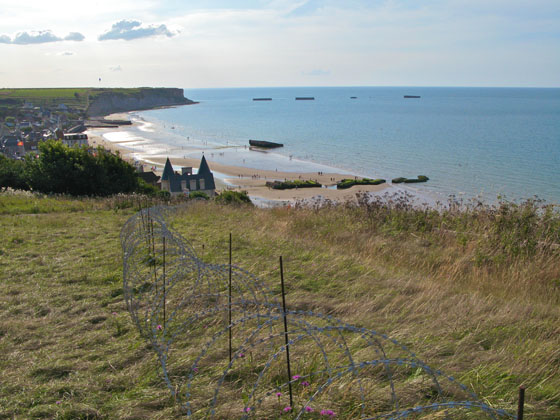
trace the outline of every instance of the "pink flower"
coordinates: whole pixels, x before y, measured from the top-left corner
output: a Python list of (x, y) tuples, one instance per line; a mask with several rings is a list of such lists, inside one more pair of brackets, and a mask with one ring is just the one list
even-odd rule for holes
[(310, 385), (310, 383), (306, 381), (302, 381), (304, 382), (301, 382), (301, 385), (304, 387), (306, 387)]
[(285, 411), (286, 413), (291, 411), (292, 409), (292, 407), (291, 406), (287, 406), (283, 409), (284, 413)]
[(63, 402), (60, 400), (59, 400), (55, 402), (57, 403), (55, 404), (59, 405)]
[(245, 354), (244, 353), (240, 353), (239, 356), (241, 358), (245, 357)]
[(112, 315), (116, 316), (117, 314), (117, 312), (112, 312)]
[(293, 381), (294, 380), (297, 380), (301, 378), (301, 376), (299, 375), (296, 375), (292, 376)]
[(330, 410), (321, 410), (320, 414), (323, 416), (335, 417), (336, 415), (334, 411)]
[(277, 392), (276, 395), (278, 397), (282, 396), (282, 393), (281, 392)]
[(306, 406), (305, 409), (305, 411), (309, 413), (314, 411), (315, 410), (311, 407), (310, 406)]
[(243, 411), (247, 413), (249, 413), (251, 411), (251, 407), (245, 407)]
[(156, 327), (156, 330), (162, 330), (163, 329), (162, 325), (158, 324)]
[(194, 367), (193, 370), (196, 374), (198, 371), (199, 371), (197, 367)]

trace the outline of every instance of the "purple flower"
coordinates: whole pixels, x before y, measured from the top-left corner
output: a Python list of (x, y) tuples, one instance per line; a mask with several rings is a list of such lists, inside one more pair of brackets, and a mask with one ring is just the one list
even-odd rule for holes
[(278, 397), (282, 396), (282, 393), (281, 392), (277, 392), (276, 395)]
[(292, 376), (293, 381), (294, 380), (297, 380), (301, 378), (301, 376), (299, 375), (296, 375)]
[(198, 368), (196, 367), (194, 367), (193, 370), (196, 374), (198, 372)]
[(323, 416), (335, 417), (336, 415), (334, 411), (330, 410), (321, 410), (320, 414)]
[(304, 382), (301, 382), (301, 385), (304, 387), (306, 387), (310, 385), (310, 383), (306, 381), (302, 381)]
[(57, 403), (55, 404), (59, 405), (63, 402), (60, 400), (59, 400), (55, 402)]
[(245, 354), (244, 353), (240, 353), (239, 356), (241, 358), (245, 357)]
[(116, 316), (117, 314), (117, 312), (112, 312), (112, 315)]
[(251, 411), (251, 407), (245, 407), (243, 411), (247, 413), (249, 413)]
[(286, 413), (291, 411), (292, 409), (292, 407), (291, 406), (287, 406), (283, 409), (284, 413), (285, 411)]
[(156, 330), (162, 330), (163, 328), (161, 324), (159, 324), (156, 326)]
[(311, 407), (310, 406), (306, 406), (305, 409), (305, 411), (309, 413), (314, 411), (315, 410)]

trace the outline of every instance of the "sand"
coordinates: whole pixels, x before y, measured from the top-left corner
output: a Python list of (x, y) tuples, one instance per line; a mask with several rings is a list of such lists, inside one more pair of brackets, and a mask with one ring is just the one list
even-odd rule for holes
[[(336, 201), (346, 201), (355, 199), (356, 193), (363, 192), (378, 192), (389, 188), (390, 184), (356, 186), (343, 190), (338, 190), (334, 187), (339, 180), (352, 177), (347, 174), (308, 172), (287, 172), (257, 169), (245, 167), (225, 165), (209, 160), (206, 154), (207, 162), (211, 170), (223, 174), (226, 178), (220, 179), (215, 176), (217, 191), (227, 189), (248, 192), (249, 196), (267, 200), (271, 200), (283, 202), (293, 202), (299, 200), (304, 200), (319, 196), (325, 199)], [(95, 133), (88, 131), (89, 145), (94, 147), (101, 146), (114, 152), (119, 152), (124, 159), (133, 160), (132, 151), (125, 147), (126, 141), (117, 143), (108, 141), (96, 133), (120, 131), (126, 131), (128, 127), (124, 126), (118, 129), (113, 128), (105, 129), (95, 129)], [(308, 188), (284, 190), (275, 190), (266, 186), (266, 182), (276, 180), (315, 180), (322, 184), (324, 188)], [(198, 167), (201, 160), (189, 158), (173, 158), (172, 163), (175, 167), (180, 166)], [(165, 163), (165, 157), (150, 157), (150, 162), (140, 160), (148, 171), (155, 161), (162, 168)], [(129, 119), (128, 114), (113, 114), (107, 119)], [(156, 171), (160, 176), (162, 171)], [(135, 158), (139, 157), (135, 153)]]

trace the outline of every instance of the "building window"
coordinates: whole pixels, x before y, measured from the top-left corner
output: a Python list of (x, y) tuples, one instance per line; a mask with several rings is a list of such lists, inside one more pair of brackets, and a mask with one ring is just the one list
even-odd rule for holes
[(190, 188), (189, 188), (191, 191), (195, 191), (197, 189), (196, 186), (196, 180), (194, 179), (192, 180), (190, 180)]
[(205, 181), (204, 179), (200, 179), (199, 182), (200, 188), (201, 190), (205, 190)]

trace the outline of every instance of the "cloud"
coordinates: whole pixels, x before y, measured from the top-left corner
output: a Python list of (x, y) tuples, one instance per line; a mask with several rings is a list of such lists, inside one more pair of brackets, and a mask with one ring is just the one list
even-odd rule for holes
[(122, 67), (119, 65), (115, 66), (113, 66), (109, 67), (109, 70), (113, 72), (117, 72), (122, 71)]
[(169, 37), (176, 35), (172, 32), (163, 24), (158, 26), (154, 25), (142, 26), (142, 22), (131, 20), (122, 20), (112, 25), (111, 29), (98, 37), (99, 41), (108, 40), (118, 40), (116, 39), (130, 40), (147, 37), (158, 36), (163, 35)]
[(85, 36), (82, 34), (78, 32), (70, 32), (65, 38), (64, 36), (64, 40), (75, 41), (81, 41), (85, 39)]
[(67, 40), (76, 41), (82, 41), (85, 37), (81, 33), (75, 32), (69, 33), (64, 39), (57, 36), (50, 30), (41, 30), (43, 31), (18, 32), (12, 40), (9, 36), (4, 35), (0, 35), (0, 43), (15, 44), (23, 45), (56, 42)]
[(75, 53), (70, 51), (65, 51), (57, 53), (58, 56), (70, 56), (75, 55)]
[(62, 38), (56, 36), (49, 30), (45, 30), (43, 31), (21, 32), (17, 33), (12, 42), (14, 44), (19, 44), (23, 45), (28, 44), (35, 44), (62, 41)]

